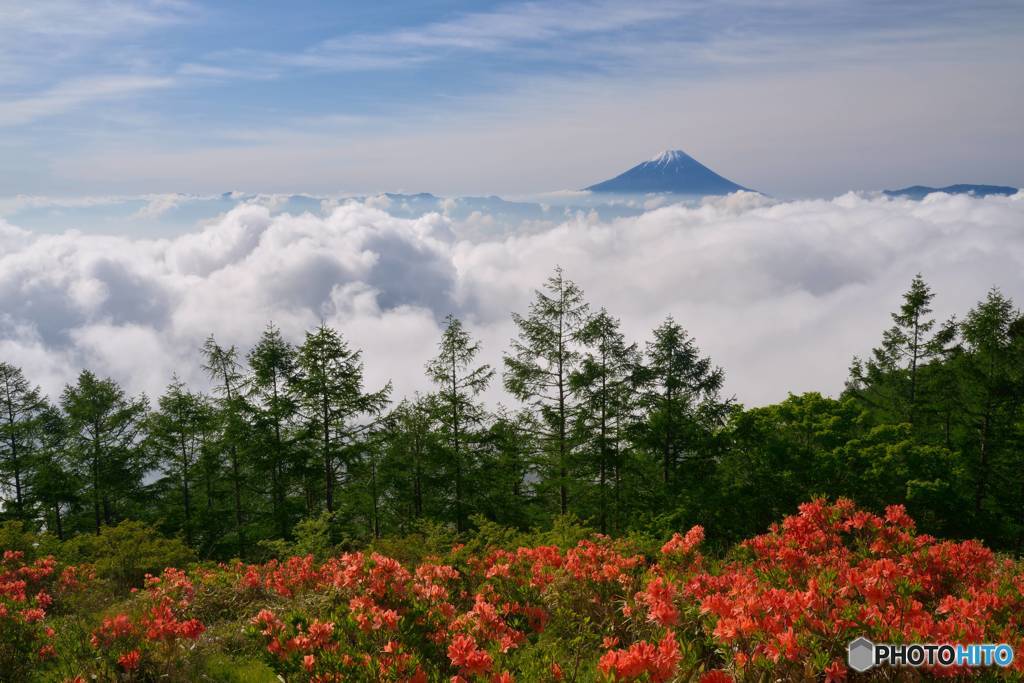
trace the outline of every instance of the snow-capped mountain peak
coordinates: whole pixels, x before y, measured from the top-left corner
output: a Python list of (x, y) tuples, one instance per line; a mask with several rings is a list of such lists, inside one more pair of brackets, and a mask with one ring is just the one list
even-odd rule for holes
[(684, 159), (693, 159), (691, 157), (681, 150), (666, 149), (652, 158), (651, 158), (649, 163), (663, 164), (661, 165), (676, 163)]
[(669, 149), (646, 161), (611, 179), (585, 188), (592, 192), (627, 194), (665, 193), (693, 196), (720, 195), (746, 189), (714, 172), (681, 150)]

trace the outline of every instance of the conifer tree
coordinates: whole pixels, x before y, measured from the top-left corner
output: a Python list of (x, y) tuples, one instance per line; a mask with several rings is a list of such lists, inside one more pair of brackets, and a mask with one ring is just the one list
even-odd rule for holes
[(172, 480), (180, 492), (185, 540), (191, 547), (195, 540), (194, 520), (194, 486), (195, 468), (202, 454), (206, 435), (212, 428), (214, 412), (203, 397), (188, 390), (176, 376), (158, 401), (158, 408), (150, 415), (147, 430), (150, 443), (156, 452), (159, 465)]
[(589, 319), (589, 308), (579, 287), (565, 277), (559, 266), (541, 290), (537, 290), (527, 316), (513, 313), (513, 320), (518, 329), (518, 337), (512, 340), (512, 351), (505, 356), (504, 384), (510, 393), (526, 403), (537, 414), (542, 431), (539, 435), (542, 446), (554, 465), (560, 513), (565, 514), (569, 511), (570, 460), (574, 446), (571, 419), (577, 399), (569, 379), (580, 363), (580, 336)]
[[(571, 379), (571, 385), (580, 398), (576, 427), (581, 441), (586, 444), (592, 472), (596, 468), (598, 495), (598, 520), (600, 533), (607, 533), (609, 526), (609, 510), (612, 495), (618, 501), (624, 429), (633, 414), (634, 401), (634, 381), (639, 360), (636, 344), (627, 345), (621, 332), (619, 321), (602, 308), (581, 330), (580, 341), (587, 347), (580, 366)], [(620, 508), (615, 505), (616, 517)]]
[(0, 478), (0, 484), (8, 494), (5, 507), (15, 518), (25, 521), (30, 513), (30, 503), (29, 482), (34, 461), (40, 448), (40, 431), (43, 413), (48, 405), (38, 387), (33, 387), (25, 377), (21, 369), (4, 362), (0, 362)]
[(485, 410), (477, 397), (486, 387), (495, 373), (489, 365), (475, 365), (474, 361), (480, 350), (480, 344), (472, 340), (458, 319), (449, 314), (438, 348), (438, 355), (427, 364), (427, 375), (436, 388), (434, 405), (442, 439), (452, 466), (456, 525), (458, 531), (464, 530), (466, 521), (465, 494), (467, 458), (474, 436), (473, 432), (481, 426), (485, 417)]
[(87, 369), (80, 374), (75, 384), (66, 387), (61, 397), (61, 406), (66, 416), (68, 453), (74, 470), (85, 484), (86, 494), (92, 504), (95, 533), (99, 534), (102, 525), (112, 523), (117, 516), (117, 506), (136, 490), (147, 465), (138, 446), (147, 408), (146, 398), (132, 399), (112, 380), (99, 378)]
[(289, 536), (289, 520), (287, 495), (290, 477), (300, 465), (292, 427), (297, 414), (297, 401), (293, 385), (297, 370), (296, 351), (282, 336), (279, 330), (271, 324), (264, 331), (259, 341), (247, 356), (252, 378), (249, 383), (249, 402), (254, 414), (254, 430), (259, 443), (260, 463), (270, 476), (271, 515), (277, 532), (282, 538)]
[(475, 474), (474, 492), (476, 512), (498, 523), (524, 529), (544, 523), (550, 516), (550, 508), (538, 508), (533, 489), (540, 483), (534, 460), (539, 449), (537, 443), (536, 415), (529, 409), (515, 412), (499, 407), (481, 436), (480, 464)]
[(431, 500), (432, 488), (441, 483), (433, 458), (434, 444), (437, 436), (435, 414), (432, 397), (424, 397), (417, 394), (413, 398), (402, 400), (388, 415), (384, 421), (386, 464), (390, 487), (395, 493), (396, 508), (395, 516), (403, 522), (417, 520), (432, 512)]
[(324, 505), (327, 512), (333, 513), (336, 505), (335, 491), (340, 469), (346, 466), (346, 459), (352, 458), (351, 448), (370, 425), (359, 419), (375, 417), (386, 406), (391, 387), (390, 383), (379, 391), (367, 393), (363, 387), (363, 365), (361, 359), (361, 351), (352, 349), (337, 331), (323, 324), (317, 330), (306, 334), (305, 340), (298, 350), (297, 361), (298, 373), (295, 382), (299, 404), (310, 434), (314, 434), (319, 443), (318, 447), (324, 491)]
[(954, 320), (945, 322), (933, 333), (937, 321), (930, 317), (934, 295), (919, 273), (913, 279), (909, 289), (904, 295), (900, 310), (891, 314), (894, 325), (884, 332), (881, 345), (873, 349), (871, 358), (865, 361), (855, 357), (851, 367), (850, 387), (860, 399), (893, 417), (914, 424), (919, 420), (920, 406), (923, 401), (922, 369), (926, 364), (943, 356), (947, 346), (955, 339), (956, 327)]
[(659, 454), (663, 484), (669, 490), (675, 472), (686, 453), (699, 451), (709, 433), (722, 421), (730, 403), (719, 398), (725, 377), (723, 370), (713, 364), (710, 358), (702, 355), (694, 339), (669, 316), (654, 332), (654, 339), (647, 344), (644, 364), (638, 374), (640, 389), (639, 399), (646, 416), (638, 431), (640, 441), (650, 452)]
[(959, 358), (961, 398), (968, 430), (963, 448), (967, 456), (974, 484), (973, 499), (974, 513), (980, 517), (986, 504), (992, 497), (995, 473), (1005, 469), (1003, 461), (1008, 457), (1013, 458), (1019, 477), (1020, 457), (1014, 457), (1014, 445), (1022, 400), (1020, 360), (1023, 340), (1016, 338), (1014, 331), (1019, 328), (1019, 314), (1015, 311), (1012, 301), (996, 289), (991, 289), (986, 298), (970, 310), (960, 326), (965, 353)]
[(245, 556), (247, 549), (243, 495), (245, 480), (242, 457), (244, 451), (247, 427), (245, 420), (246, 413), (244, 375), (235, 346), (222, 347), (211, 334), (202, 347), (204, 361), (203, 368), (210, 378), (219, 397), (216, 403), (220, 427), (221, 444), (228, 455), (229, 464), (237, 551), (240, 557)]

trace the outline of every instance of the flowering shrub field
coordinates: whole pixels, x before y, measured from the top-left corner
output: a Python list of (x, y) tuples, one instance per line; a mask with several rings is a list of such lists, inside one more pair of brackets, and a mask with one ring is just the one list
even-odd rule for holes
[[(408, 565), (373, 551), (346, 553), (317, 562), (311, 555), (255, 564), (196, 565), (187, 571), (169, 567), (124, 598), (96, 604), (99, 581), (86, 566), (59, 566), (51, 557), (28, 561), (20, 552), (6, 551), (0, 571), (0, 663), (3, 680), (218, 680), (491, 682), (530, 681), (668, 681), (894, 680), (893, 669), (854, 675), (845, 666), (846, 643), (862, 634), (878, 642), (1008, 642), (1024, 653), (1024, 564), (997, 556), (977, 542), (945, 542), (918, 533), (902, 507), (891, 507), (881, 516), (861, 511), (848, 501), (817, 501), (718, 558), (704, 555), (701, 526), (674, 536), (654, 551), (633, 542), (596, 536), (572, 546), (486, 547), (455, 546), (446, 554)], [(1009, 671), (932, 669), (927, 676), (1022, 679), (1024, 656)]]

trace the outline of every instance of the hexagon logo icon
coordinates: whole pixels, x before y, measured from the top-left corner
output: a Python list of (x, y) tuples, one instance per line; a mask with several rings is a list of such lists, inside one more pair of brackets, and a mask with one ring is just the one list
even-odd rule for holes
[(864, 637), (859, 637), (848, 644), (848, 666), (855, 671), (860, 672), (866, 671), (874, 666), (874, 646), (873, 642)]

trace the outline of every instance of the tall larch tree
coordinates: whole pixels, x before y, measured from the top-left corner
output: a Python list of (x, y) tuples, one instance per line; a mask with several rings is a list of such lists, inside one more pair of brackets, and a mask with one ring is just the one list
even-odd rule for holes
[(476, 359), (480, 351), (480, 343), (472, 340), (459, 319), (450, 315), (446, 318), (444, 331), (438, 346), (438, 355), (427, 364), (427, 376), (435, 384), (436, 412), (442, 438), (451, 464), (453, 477), (456, 529), (463, 532), (466, 525), (465, 494), (467, 458), (472, 451), (472, 445), (477, 440), (474, 435), (482, 425), (486, 417), (486, 411), (479, 399), (480, 393), (485, 390), (495, 372), (488, 364), (477, 365)]
[(73, 468), (85, 484), (86, 494), (92, 503), (95, 533), (99, 534), (102, 526), (111, 524), (117, 516), (116, 508), (119, 500), (134, 492), (148, 466), (139, 443), (148, 406), (145, 398), (131, 399), (112, 379), (101, 379), (89, 371), (82, 371), (75, 384), (65, 387), (60, 403), (66, 417), (67, 438), (66, 445)]
[(639, 428), (640, 441), (651, 452), (660, 456), (662, 479), (667, 491), (672, 487), (673, 477), (686, 453), (702, 450), (706, 437), (725, 416), (728, 402), (721, 399), (720, 394), (724, 381), (724, 371), (713, 364), (710, 358), (702, 355), (694, 340), (671, 316), (653, 331), (653, 340), (647, 343), (644, 363), (638, 374), (640, 389), (639, 398), (646, 418)]
[(361, 351), (350, 348), (339, 332), (323, 323), (316, 331), (307, 333), (304, 341), (298, 350), (297, 361), (298, 373), (295, 383), (301, 411), (305, 419), (309, 433), (319, 441), (319, 452), (324, 490), (324, 505), (327, 512), (333, 513), (336, 505), (335, 492), (340, 467), (345, 464), (345, 453), (368, 428), (370, 424), (364, 419), (376, 416), (387, 404), (391, 384), (376, 392), (364, 392)]
[[(1020, 328), (1020, 315), (1014, 308), (1012, 301), (995, 288), (985, 298), (967, 313), (961, 325), (964, 353), (959, 359), (961, 397), (967, 429), (963, 446), (973, 481), (973, 506), (975, 515), (980, 519), (989, 504), (999, 508), (999, 501), (993, 499), (994, 480), (1004, 460), (1014, 454), (1015, 438), (1021, 416), (1020, 366), (1015, 356), (1019, 356), (1023, 340), (1015, 339), (1013, 331)], [(1022, 461), (1016, 457), (1015, 461), (1018, 469)]]
[(4, 362), (0, 362), (0, 475), (3, 487), (8, 493), (5, 508), (17, 519), (26, 520), (30, 512), (28, 485), (33, 464), (40, 447), (42, 419), (47, 403), (38, 387), (33, 387), (24, 375), (21, 369)]
[(407, 512), (399, 517), (416, 520), (425, 516), (427, 509), (427, 497), (432, 482), (436, 477), (433, 454), (435, 441), (437, 437), (434, 400), (430, 397), (416, 396), (402, 401), (387, 415), (386, 424), (388, 463), (396, 493), (396, 499)]
[(554, 460), (560, 513), (565, 514), (569, 509), (570, 462), (573, 448), (571, 418), (577, 398), (569, 379), (580, 363), (580, 335), (589, 320), (589, 307), (580, 288), (564, 276), (559, 266), (541, 290), (536, 290), (527, 316), (513, 313), (513, 320), (518, 330), (518, 337), (511, 342), (511, 352), (505, 356), (504, 384), (507, 390), (537, 412), (543, 432), (540, 436), (547, 455)]
[(192, 546), (195, 540), (194, 517), (194, 489), (195, 468), (203, 452), (207, 434), (212, 430), (214, 419), (213, 410), (204, 397), (189, 390), (176, 376), (158, 401), (157, 409), (150, 414), (147, 429), (150, 445), (154, 450), (160, 467), (173, 482), (181, 495), (182, 525), (187, 543)]
[(297, 372), (296, 350), (284, 338), (275, 326), (269, 325), (248, 355), (251, 378), (249, 384), (249, 403), (253, 410), (256, 436), (259, 443), (260, 464), (270, 475), (271, 514), (276, 531), (283, 538), (288, 536), (290, 528), (287, 495), (290, 477), (298, 466), (299, 453), (295, 446), (293, 425), (297, 414), (297, 398), (292, 388)]
[(235, 537), (238, 554), (242, 558), (247, 551), (246, 524), (243, 500), (243, 489), (245, 485), (245, 473), (241, 459), (247, 445), (248, 428), (245, 417), (248, 412), (245, 396), (245, 376), (244, 369), (238, 359), (238, 352), (235, 346), (223, 347), (210, 335), (202, 347), (203, 368), (211, 380), (217, 397), (216, 405), (220, 431), (220, 446), (227, 453), (231, 479)]
[[(633, 415), (635, 402), (635, 377), (640, 358), (635, 344), (627, 344), (621, 331), (619, 321), (602, 308), (581, 330), (580, 339), (585, 348), (580, 366), (571, 378), (572, 388), (580, 397), (576, 426), (581, 440), (587, 449), (588, 471), (596, 470), (599, 531), (606, 534), (609, 529), (609, 505), (618, 502), (624, 427)], [(619, 506), (615, 504), (616, 522)]]
[(928, 363), (943, 356), (957, 334), (954, 320), (946, 321), (936, 329), (936, 320), (931, 317), (934, 294), (919, 273), (914, 277), (898, 311), (891, 314), (894, 325), (884, 332), (881, 345), (873, 350), (870, 358), (866, 360), (855, 358), (851, 367), (849, 388), (853, 394), (876, 410), (884, 411), (886, 419), (896, 419), (913, 424), (918, 421), (923, 396), (922, 369)]

